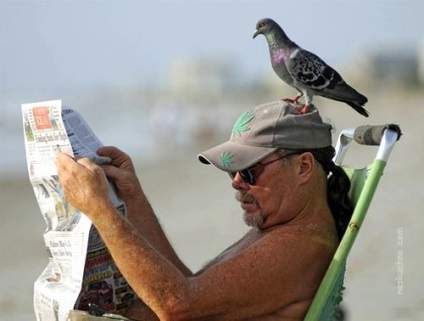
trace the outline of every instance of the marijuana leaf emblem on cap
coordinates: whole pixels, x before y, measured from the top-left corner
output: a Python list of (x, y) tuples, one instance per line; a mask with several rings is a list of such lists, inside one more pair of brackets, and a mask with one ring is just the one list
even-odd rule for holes
[(229, 167), (235, 162), (234, 158), (234, 154), (227, 152), (223, 152), (220, 156), (220, 162), (223, 167)]
[(232, 131), (232, 135), (241, 135), (241, 133), (248, 131), (251, 129), (248, 125), (254, 118), (254, 116), (250, 114), (249, 110), (241, 115), (240, 116), (235, 123), (233, 128)]

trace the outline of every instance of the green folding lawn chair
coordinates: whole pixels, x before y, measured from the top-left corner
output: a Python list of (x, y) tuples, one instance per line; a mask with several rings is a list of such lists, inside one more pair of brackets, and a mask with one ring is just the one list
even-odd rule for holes
[(400, 137), (401, 133), (399, 126), (391, 124), (390, 125), (374, 126), (361, 126), (355, 129), (347, 129), (341, 132), (338, 139), (336, 147), (336, 154), (334, 161), (337, 165), (341, 165), (348, 148), (353, 140), (362, 145), (378, 145), (379, 147), (374, 161), (367, 167), (360, 169), (356, 169), (343, 167), (351, 180), (350, 197), (354, 205), (354, 210), (351, 220), (325, 275), (304, 320), (307, 321), (331, 321), (340, 320), (344, 319), (336, 314), (339, 313), (338, 306), (342, 299), (343, 285), (347, 258), (368, 210), (370, 204), (391, 152), (395, 144)]

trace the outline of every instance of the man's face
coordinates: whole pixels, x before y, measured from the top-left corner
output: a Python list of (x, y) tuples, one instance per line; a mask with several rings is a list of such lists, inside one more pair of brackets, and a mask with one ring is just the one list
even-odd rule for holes
[[(258, 164), (259, 166), (255, 167), (252, 172), (255, 177), (255, 185), (250, 185), (244, 181), (239, 173), (234, 177), (233, 186), (237, 191), (236, 198), (239, 201), (244, 212), (243, 216), (245, 223), (249, 226), (255, 227), (262, 229), (278, 224), (285, 223), (284, 215), (279, 215), (289, 210), (290, 201), (293, 194), (293, 185), (295, 178), (294, 171), (291, 165), (291, 158), (298, 155), (291, 155), (285, 163), (281, 160), (270, 162), (280, 156), (273, 154)], [(271, 162), (265, 166), (260, 165)]]

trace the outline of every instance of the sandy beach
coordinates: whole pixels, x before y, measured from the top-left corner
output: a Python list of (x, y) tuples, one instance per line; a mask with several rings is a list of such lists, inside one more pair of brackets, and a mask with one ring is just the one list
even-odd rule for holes
[[(336, 126), (335, 138), (339, 129), (355, 126), (354, 122), (365, 124), (379, 124), (393, 122), (400, 125), (404, 133), (393, 153), (362, 229), (350, 255), (346, 277), (344, 304), (348, 314), (348, 320), (403, 320), (424, 320), (424, 275), (422, 271), (424, 260), (421, 247), (424, 243), (424, 228), (422, 214), (424, 173), (421, 167), (424, 157), (424, 132), (422, 124), (424, 119), (423, 96), (415, 92), (408, 96), (392, 93), (389, 99), (377, 98), (369, 106), (371, 113), (370, 119), (347, 117), (351, 112), (337, 103), (330, 104), (322, 110), (323, 118), (329, 117)], [(185, 262), (195, 271), (246, 231), (227, 175), (211, 167), (200, 165), (196, 158), (196, 152), (189, 153), (185, 158), (170, 159), (154, 164), (136, 163), (142, 185), (173, 244)], [(0, 180), (0, 202), (2, 210), (2, 222), (0, 226), (1, 248), (0, 284), (1, 290), (0, 307), (2, 321), (35, 321), (32, 304), (33, 283), (46, 265), (47, 258), (42, 239), (45, 226), (24, 168), (21, 176)], [(370, 162), (376, 150), (370, 147), (355, 148), (347, 158), (347, 162), (355, 165)]]

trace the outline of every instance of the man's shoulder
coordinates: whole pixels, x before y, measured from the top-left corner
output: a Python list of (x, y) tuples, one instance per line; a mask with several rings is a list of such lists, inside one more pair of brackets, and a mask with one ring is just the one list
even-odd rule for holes
[(276, 247), (284, 251), (291, 249), (296, 250), (301, 250), (305, 253), (311, 253), (318, 251), (328, 251), (329, 253), (333, 253), (337, 247), (338, 243), (337, 236), (333, 228), (322, 224), (308, 224), (304, 225), (280, 225), (274, 227), (268, 231), (264, 232), (263, 237), (258, 241), (272, 248)]

